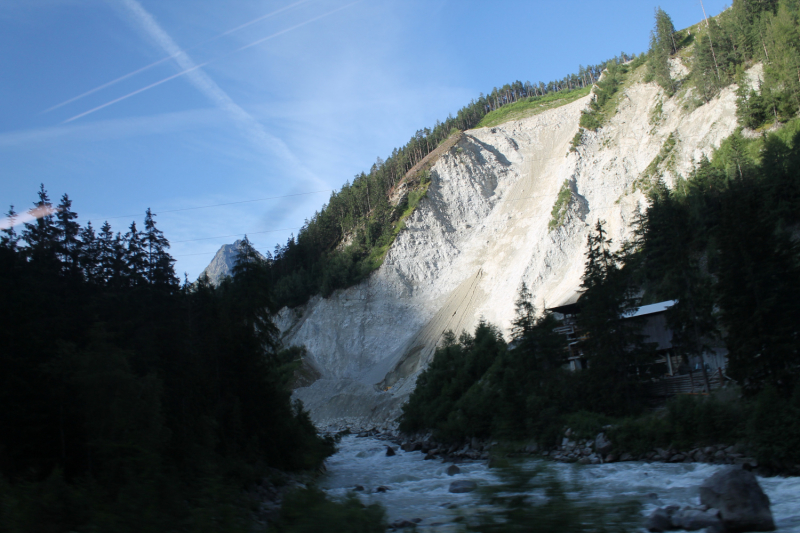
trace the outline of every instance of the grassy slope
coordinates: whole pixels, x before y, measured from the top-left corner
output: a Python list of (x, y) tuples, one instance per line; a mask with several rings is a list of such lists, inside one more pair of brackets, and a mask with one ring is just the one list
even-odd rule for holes
[(510, 104), (504, 106), (486, 115), (475, 128), (495, 126), (513, 120), (519, 120), (533, 116), (547, 110), (565, 105), (589, 94), (590, 86), (585, 88), (548, 94), (542, 97), (534, 97), (530, 99), (526, 99)]

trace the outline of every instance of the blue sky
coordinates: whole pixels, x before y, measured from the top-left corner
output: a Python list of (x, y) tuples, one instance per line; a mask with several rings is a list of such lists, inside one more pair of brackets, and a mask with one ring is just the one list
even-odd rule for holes
[[(660, 4), (680, 29), (703, 18), (699, 0), (600, 2), (581, 1), (361, 0), (257, 0), (224, 2), (205, 0), (0, 0), (0, 207), (4, 213), (12, 203), (19, 212), (32, 206), (41, 182), (55, 202), (67, 192), (83, 224), (89, 219), (98, 228), (105, 219), (123, 233), (133, 219), (140, 224), (148, 207), (158, 214), (157, 223), (171, 241), (177, 271), (195, 279), (221, 245), (246, 232), (259, 250), (270, 250), (290, 236), (345, 182), (403, 144), (419, 129), (431, 126), (482, 93), (512, 81), (548, 81), (624, 52), (646, 51), (655, 7)], [(703, 2), (710, 17), (727, 6), (721, 0)]]

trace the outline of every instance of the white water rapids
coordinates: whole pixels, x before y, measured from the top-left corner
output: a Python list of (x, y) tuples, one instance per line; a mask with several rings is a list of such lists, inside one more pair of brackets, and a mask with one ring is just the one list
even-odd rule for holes
[[(405, 452), (397, 448), (395, 456), (386, 457), (386, 446), (392, 443), (368, 437), (345, 436), (339, 445), (339, 452), (327, 460), (328, 473), (319, 480), (319, 486), (331, 496), (342, 497), (359, 485), (366, 490), (357, 493), (365, 504), (379, 503), (386, 509), (389, 522), (401, 519), (422, 519), (417, 528), (420, 532), (442, 532), (457, 531), (458, 524), (452, 521), (460, 514), (467, 514), (481, 504), (478, 493), (453, 494), (448, 491), (450, 483), (457, 480), (473, 480), (480, 486), (499, 483), (498, 476), (481, 461), (467, 461), (457, 464), (462, 473), (449, 477), (445, 471), (450, 464), (437, 459), (425, 461), (421, 452)], [(626, 462), (600, 465), (577, 466), (558, 463), (549, 463), (564, 479), (577, 481), (583, 488), (580, 498), (588, 497), (606, 501), (622, 498), (638, 499), (643, 505), (642, 514), (649, 515), (655, 508), (673, 504), (682, 505), (699, 504), (698, 486), (721, 467), (716, 465), (685, 463), (674, 464)], [(759, 478), (759, 482), (771, 501), (771, 507), (778, 531), (800, 533), (800, 477)], [(378, 486), (389, 487), (386, 493), (374, 492)], [(525, 463), (530, 467), (538, 460), (528, 459)]]

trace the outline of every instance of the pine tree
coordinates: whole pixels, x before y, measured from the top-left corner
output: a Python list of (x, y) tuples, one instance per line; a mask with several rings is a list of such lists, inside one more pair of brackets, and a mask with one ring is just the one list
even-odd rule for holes
[(174, 260), (167, 252), (170, 246), (168, 241), (161, 231), (157, 229), (155, 221), (155, 214), (148, 208), (146, 212), (145, 223), (145, 230), (143, 234), (143, 243), (146, 250), (147, 258), (147, 279), (150, 284), (160, 286), (176, 286), (178, 282), (174, 270)]
[(80, 226), (75, 220), (79, 217), (72, 209), (72, 203), (67, 194), (63, 194), (60, 204), (56, 207), (55, 222), (56, 237), (58, 242), (58, 255), (65, 272), (77, 273), (79, 266), (78, 257), (81, 243), (79, 239)]
[(16, 251), (18, 242), (20, 237), (16, 234), (15, 226), (18, 215), (15, 211), (13, 205), (11, 205), (6, 215), (6, 221), (7, 225), (3, 227), (0, 231), (3, 234), (0, 237), (0, 247), (4, 248), (13, 252)]
[(135, 221), (130, 224), (129, 230), (125, 235), (124, 239), (126, 251), (125, 259), (130, 282), (134, 286), (139, 286), (145, 284), (147, 279), (147, 255), (142, 238), (142, 234), (137, 230)]
[(86, 280), (93, 284), (102, 283), (101, 258), (101, 244), (90, 221), (88, 221), (86, 226), (80, 232), (80, 248), (79, 263)]
[(58, 263), (57, 254), (58, 243), (56, 237), (56, 230), (53, 219), (53, 208), (46, 190), (42, 183), (38, 192), (39, 200), (34, 205), (32, 212), (37, 218), (33, 223), (25, 223), (25, 228), (22, 234), (22, 239), (27, 243), (26, 255), (31, 261), (46, 269), (55, 268)]
[(672, 21), (668, 14), (659, 7), (655, 12), (655, 27), (651, 32), (649, 56), (648, 59), (648, 71), (659, 85), (664, 88), (668, 95), (672, 95), (677, 88), (674, 80), (671, 78), (669, 61), (670, 55), (677, 52), (673, 36), (675, 31)]
[(641, 325), (627, 318), (638, 304), (638, 299), (632, 296), (624, 273), (620, 268), (620, 257), (611, 250), (612, 241), (608, 238), (603, 221), (597, 221), (594, 233), (587, 238), (587, 259), (582, 284), (583, 294), (579, 300), (580, 310), (578, 325), (584, 336), (580, 346), (589, 363), (586, 384), (589, 389), (587, 396), (596, 399), (595, 409), (608, 414), (619, 414), (637, 410), (638, 391), (636, 375), (637, 365), (648, 362), (653, 356), (640, 333)]
[(105, 221), (100, 230), (97, 241), (98, 243), (98, 279), (101, 284), (109, 284), (114, 276), (115, 253), (114, 246), (114, 234), (108, 221)]

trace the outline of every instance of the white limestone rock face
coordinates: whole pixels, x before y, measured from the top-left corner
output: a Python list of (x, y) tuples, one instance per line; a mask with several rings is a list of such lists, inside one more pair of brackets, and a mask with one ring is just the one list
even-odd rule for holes
[[(286, 344), (306, 345), (312, 363), (322, 374), (322, 379), (293, 393), (305, 403), (317, 425), (391, 426), (400, 412), (400, 407), (413, 389), (417, 374), (427, 365), (444, 331), (471, 331), (482, 318), (508, 332), (514, 313), (514, 302), (522, 281), (528, 285), (539, 309), (560, 304), (578, 290), (583, 270), (586, 239), (597, 221), (603, 219), (616, 247), (629, 238), (637, 210), (645, 208), (645, 196), (633, 185), (658, 153), (671, 133), (676, 142), (670, 161), (662, 170), (665, 182), (671, 186), (678, 175), (687, 176), (701, 156), (707, 155), (736, 128), (735, 86), (724, 90), (718, 98), (688, 113), (680, 100), (667, 98), (657, 85), (637, 83), (624, 90), (616, 115), (599, 132), (588, 132), (577, 152), (569, 152), (569, 143), (578, 130), (581, 110), (587, 106), (590, 96), (529, 118), (466, 132), (462, 140), (434, 164), (430, 189), (389, 251), (383, 264), (367, 281), (324, 299), (317, 297), (298, 309), (284, 309), (275, 317)], [(565, 179), (576, 193), (563, 225), (553, 230), (547, 229), (555, 199)], [(651, 120), (660, 101), (662, 110), (658, 121)]]

